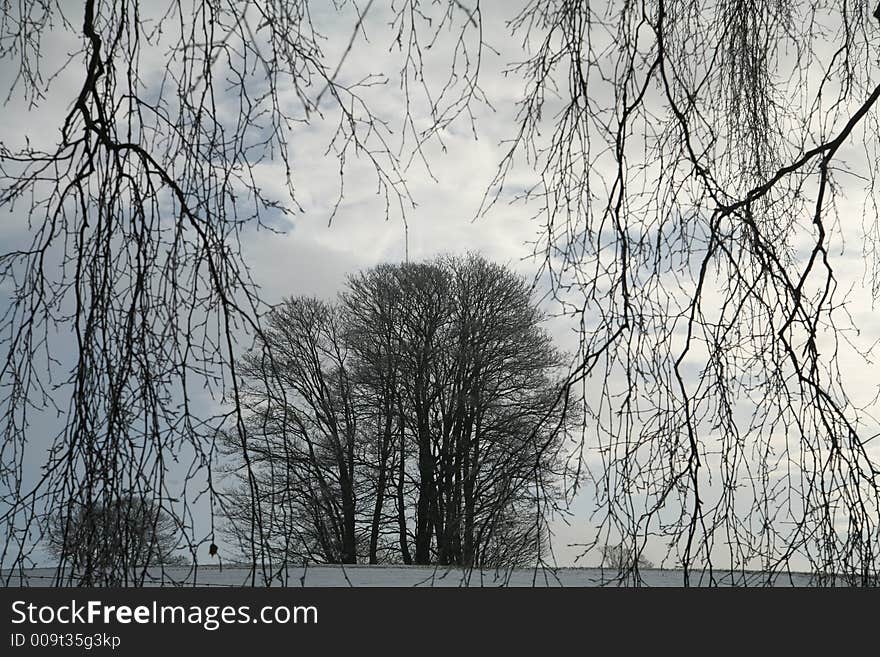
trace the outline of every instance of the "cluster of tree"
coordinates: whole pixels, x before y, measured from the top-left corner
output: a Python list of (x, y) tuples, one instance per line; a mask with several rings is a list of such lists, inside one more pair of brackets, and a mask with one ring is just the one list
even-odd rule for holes
[[(233, 424), (246, 475), (236, 525), (248, 540), (254, 566), (270, 541), (289, 538), (290, 550), (350, 560), (363, 551), (390, 558), (389, 532), (395, 530), (400, 559), (467, 560), (502, 530), (522, 535), (531, 472), (537, 489), (552, 460), (556, 406), (545, 423), (541, 385), (523, 394), (538, 412), (483, 411), (486, 374), (470, 382), (455, 324), (466, 304), (441, 309), (433, 278), (452, 286), (448, 267), (399, 267), (374, 273), (396, 300), (373, 304), (397, 351), (385, 348), (381, 321), (365, 337), (347, 300), (331, 308), (303, 300), (282, 309), (306, 330), (301, 376), (283, 372), (288, 359), (252, 360), (244, 398), (235, 361), (240, 326), (260, 336), (262, 304), (239, 246), (242, 228), (300, 208), (293, 181), (294, 128), (338, 120), (328, 147), (342, 174), (354, 160), (369, 161), (387, 209), (412, 207), (404, 173), (413, 157), (430, 164), (430, 144), (461, 119), (476, 131), (474, 106), (516, 98), (515, 119), (480, 213), (510, 196), (525, 201), (539, 226), (533, 252), (544, 259), (539, 273), (582, 332), (571, 381), (594, 387), (585, 401), (584, 449), (603, 455), (592, 471), (600, 532), (634, 545), (639, 537), (658, 537), (685, 575), (693, 568), (763, 568), (769, 575), (807, 567), (823, 582), (875, 583), (880, 565), (880, 493), (872, 400), (855, 398), (839, 363), (876, 354), (874, 342), (860, 343), (849, 288), (835, 267), (852, 243), (869, 272), (871, 303), (880, 298), (880, 249), (877, 26), (863, 2), (563, 2), (548, 0), (512, 3), (507, 27), (524, 50), (507, 72), (523, 89), (492, 100), (481, 86), (486, 4), (460, 1), (374, 3), (334, 3), (353, 20), (339, 41), (323, 35), (306, 0), (262, 3), (202, 0), (164, 10), (122, 0), (63, 2), (4, 3), (0, 45), (7, 99), (29, 109), (52, 105), (68, 109), (30, 133), (16, 129), (0, 142), (0, 204), (29, 235), (0, 256), (0, 283), (9, 301), (0, 318), (1, 370), (0, 512), (4, 581), (29, 561), (36, 520), (60, 512), (76, 520), (75, 496), (107, 499), (160, 489), (179, 454), (193, 454), (174, 519), (193, 543), (192, 490), (208, 490), (212, 515), (218, 504), (211, 466), (219, 423)], [(398, 60), (361, 77), (344, 63), (369, 58), (382, 33)], [(283, 168), (288, 196), (265, 195), (260, 169), (273, 161)], [(234, 408), (221, 416), (205, 414), (193, 400), (205, 389)], [(62, 425), (46, 447), (32, 424), (38, 415), (59, 417)], [(33, 451), (49, 454), (45, 473), (32, 477)], [(73, 36), (81, 48), (61, 49), (44, 47)], [(381, 90), (394, 76), (402, 95)], [(279, 318), (269, 343), (285, 336)], [(519, 176), (523, 162), (535, 177)]]
[(601, 552), (602, 554), (601, 567), (615, 570), (623, 574), (629, 571), (654, 568), (654, 564), (644, 556), (641, 553), (638, 549), (632, 549), (621, 543), (617, 544), (606, 544), (602, 546)]
[(64, 510), (52, 518), (47, 528), (47, 541), (49, 552), (58, 559), (60, 565), (70, 571), (71, 578), (86, 586), (104, 585), (117, 586), (140, 580), (140, 573), (151, 566), (182, 565), (187, 561), (177, 550), (178, 529), (172, 516), (150, 498), (128, 494), (106, 501), (94, 501), (78, 504), (71, 510)]
[[(246, 555), (251, 552), (253, 535), (269, 536), (273, 557), (336, 563), (432, 563), (487, 567), (536, 563), (547, 544), (545, 505), (555, 497), (563, 443), (569, 427), (568, 396), (561, 370), (563, 358), (544, 329), (528, 284), (508, 270), (471, 254), (416, 264), (381, 265), (352, 277), (336, 304), (310, 298), (289, 298), (272, 313), (262, 343), (240, 363), (246, 406), (248, 468), (242, 460), (229, 512), (231, 532)], [(227, 436), (229, 454), (242, 454), (238, 435)]]

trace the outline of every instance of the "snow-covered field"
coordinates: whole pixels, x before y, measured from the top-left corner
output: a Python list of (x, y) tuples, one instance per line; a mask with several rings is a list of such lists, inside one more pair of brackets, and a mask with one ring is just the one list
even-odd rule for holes
[[(433, 587), (590, 587), (619, 585), (614, 571), (590, 568), (526, 569), (481, 571), (456, 568), (408, 566), (358, 566), (315, 566), (287, 568), (277, 584), (295, 587), (305, 586), (320, 587), (408, 587), (412, 586)], [(152, 586), (196, 585), (201, 586), (246, 586), (251, 584), (251, 570), (246, 566), (200, 566), (197, 571), (187, 567), (176, 567), (152, 572)], [(775, 574), (769, 582), (766, 573), (714, 571), (712, 580), (709, 573), (691, 571), (690, 586), (810, 586), (810, 575), (798, 573)], [(665, 587), (684, 585), (682, 570), (649, 569), (640, 571), (644, 586)], [(16, 586), (52, 586), (55, 576), (54, 568), (25, 570), (10, 583)], [(258, 572), (257, 585), (262, 582)]]

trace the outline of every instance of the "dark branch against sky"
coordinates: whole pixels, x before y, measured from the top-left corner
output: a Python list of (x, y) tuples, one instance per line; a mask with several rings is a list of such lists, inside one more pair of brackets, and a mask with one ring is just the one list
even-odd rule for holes
[(7, 11), (0, 29), (1, 79), (9, 89), (2, 140), (3, 268), (5, 433), (2, 474), (15, 510), (6, 515), (7, 560), (23, 565), (42, 512), (89, 489), (149, 488), (173, 510), (200, 550), (217, 538), (209, 509), (222, 513), (222, 497), (208, 473), (216, 458), (213, 433), (220, 418), (242, 431), (234, 361), (260, 331), (259, 314), (288, 294), (334, 297), (348, 273), (377, 264), (474, 249), (535, 279), (559, 346), (574, 353), (571, 378), (584, 400), (581, 488), (569, 525), (556, 519), (556, 554), (567, 563), (582, 551), (567, 544), (618, 544), (665, 565), (824, 569), (876, 575), (880, 519), (876, 343), (880, 337), (872, 315), (880, 287), (876, 197), (880, 28), (865, 1), (830, 7), (818, 2), (698, 3), (682, 0), (584, 4), (538, 0), (521, 3), (263, 3), (246, 10), (211, 2), (159, 10), (113, 0), (58, 6), (38, 2)]

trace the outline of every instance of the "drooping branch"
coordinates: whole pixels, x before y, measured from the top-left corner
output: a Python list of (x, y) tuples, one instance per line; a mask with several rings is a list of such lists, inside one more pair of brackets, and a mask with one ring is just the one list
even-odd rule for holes
[[(403, 175), (410, 149), (393, 146), (394, 121), (373, 111), (369, 88), (387, 74), (353, 83), (338, 75), (342, 62), (328, 60), (308, 2), (221, 3), (210, 0), (158, 9), (123, 0), (85, 0), (75, 21), (63, 15), (70, 7), (30, 2), (5, 14), (0, 29), (0, 56), (21, 66), (9, 94), (21, 93), (36, 106), (46, 97), (58, 103), (58, 79), (77, 80), (77, 93), (57, 125), (22, 143), (2, 144), (0, 205), (12, 211), (19, 239), (30, 244), (0, 256), (4, 287), (10, 291), (3, 315), (3, 445), (0, 450), (5, 538), (2, 562), (4, 578), (44, 557), (40, 544), (59, 511), (112, 505), (129, 495), (144, 499), (174, 520), (178, 550), (196, 562), (201, 544), (215, 545), (214, 514), (227, 503), (214, 484), (217, 432), (230, 430), (239, 437), (239, 453), (251, 470), (235, 364), (243, 341), (261, 334), (261, 316), (266, 310), (239, 247), (244, 230), (275, 229), (299, 209), (291, 144), (299, 126), (326, 120), (336, 124), (327, 154), (338, 159), (341, 181), (349, 161), (361, 158), (372, 167), (389, 215), (413, 204)], [(429, 81), (420, 90), (431, 99), (431, 120), (451, 122), (479, 95), (474, 73), (453, 64), (453, 80), (437, 98)], [(77, 34), (82, 49), (54, 76), (45, 80), (38, 71), (51, 30)], [(481, 48), (478, 17), (458, 6), (437, 8), (445, 27), (468, 52)], [(270, 581), (274, 575), (259, 504), (250, 513), (252, 580)], [(137, 584), (157, 574), (126, 568), (121, 554), (117, 563), (104, 561), (89, 581)], [(272, 161), (284, 172), (287, 198), (272, 197), (260, 182), (260, 166)], [(409, 5), (414, 17), (397, 31), (416, 45), (431, 17)], [(407, 90), (407, 120), (414, 126), (424, 102)], [(68, 555), (61, 551), (57, 582), (72, 578)], [(408, 53), (402, 71), (405, 78), (421, 65), (421, 55)], [(28, 464), (45, 449), (49, 457), (38, 474)], [(251, 499), (259, 499), (258, 481), (250, 475)], [(353, 30), (365, 30), (361, 17), (354, 16)], [(34, 428), (46, 426), (51, 434), (43, 439)]]

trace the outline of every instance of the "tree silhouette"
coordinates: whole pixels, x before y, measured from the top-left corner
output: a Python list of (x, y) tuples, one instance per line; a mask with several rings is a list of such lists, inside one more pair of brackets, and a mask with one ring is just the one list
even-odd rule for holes
[[(494, 567), (535, 564), (549, 561), (547, 520), (559, 497), (571, 413), (561, 354), (553, 347), (525, 280), (475, 254), (416, 264), (382, 265), (351, 277), (337, 305), (309, 298), (291, 298), (273, 312), (264, 335), (267, 342), (240, 362), (247, 413), (248, 439), (262, 495), (263, 517), (270, 520), (278, 562), (310, 560), (333, 563), (388, 562)], [(252, 524), (247, 486), (240, 486), (232, 519), (232, 532), (246, 553)], [(230, 454), (237, 454), (235, 439), (225, 441)]]
[(615, 570), (622, 573), (639, 569), (648, 569), (653, 568), (653, 564), (642, 555), (635, 556), (627, 550), (626, 546), (622, 544), (607, 544), (602, 547), (602, 566)]
[[(840, 365), (844, 358), (872, 359), (872, 347), (860, 342), (840, 254), (851, 256), (854, 231), (871, 303), (880, 295), (878, 246), (878, 26), (867, 2), (649, 0), (596, 3), (530, 0), (515, 8), (505, 28), (524, 51), (506, 78), (524, 85), (516, 121), (480, 213), (515, 195), (534, 211), (539, 280), (581, 330), (581, 344), (570, 381), (584, 398), (584, 440), (576, 473), (598, 505), (598, 529), (587, 549), (615, 540), (658, 551), (683, 567), (685, 585), (696, 571), (760, 569), (768, 582), (796, 567), (811, 570), (817, 583), (876, 583), (880, 556), (880, 488), (874, 405), (855, 394)], [(424, 146), (460, 119), (472, 122), (471, 107), (488, 99), (480, 87), (485, 26), (479, 2), (393, 3), (387, 34), (404, 100), (389, 119), (369, 104), (365, 90), (389, 76), (345, 82), (337, 74), (361, 46), (373, 1), (356, 11), (338, 57), (327, 59), (307, 1), (247, 3), (200, 0), (159, 10), (126, 0), (85, 0), (81, 5), (43, 1), (9, 4), (0, 23), (0, 58), (10, 69), (9, 95), (38, 107), (59, 78), (43, 59), (56, 34), (75, 35), (80, 48), (62, 66), (80, 75), (56, 126), (0, 148), (0, 206), (12, 210), (31, 241), (0, 256), (0, 277), (9, 301), (2, 315), (3, 440), (0, 449), (5, 579), (33, 562), (42, 517), (87, 501), (155, 491), (159, 499), (182, 498), (180, 508), (167, 507), (192, 550), (215, 541), (213, 515), (226, 504), (213, 479), (217, 435), (236, 436), (246, 478), (253, 583), (275, 578), (241, 399), (237, 340), (262, 336), (262, 304), (238, 247), (241, 230), (298, 210), (296, 172), (288, 155), (295, 126), (329, 119), (336, 127), (328, 152), (344, 172), (356, 156), (369, 163), (388, 215), (403, 215), (413, 204), (404, 175), (411, 160), (431, 164)], [(31, 482), (26, 475), (34, 419), (55, 414), (61, 427), (49, 445), (46, 466)], [(286, 197), (274, 198), (259, 183), (259, 166), (272, 160), (285, 170)], [(177, 459), (189, 468), (183, 489), (171, 490), (166, 466)], [(191, 507), (198, 498), (209, 508), (210, 528), (196, 532)], [(427, 523), (407, 559), (425, 557)], [(510, 177), (523, 162), (534, 174), (533, 185)], [(426, 65), (429, 51), (447, 53), (446, 66)], [(385, 494), (400, 496), (399, 470)], [(222, 408), (202, 401), (205, 389)]]
[(142, 577), (140, 573), (151, 567), (184, 564), (186, 559), (175, 550), (177, 530), (173, 519), (151, 500), (132, 496), (126, 496), (119, 499), (79, 506), (71, 513), (63, 512), (52, 518), (48, 529), (49, 549), (60, 561), (69, 564), (70, 576), (84, 586), (123, 586)]

